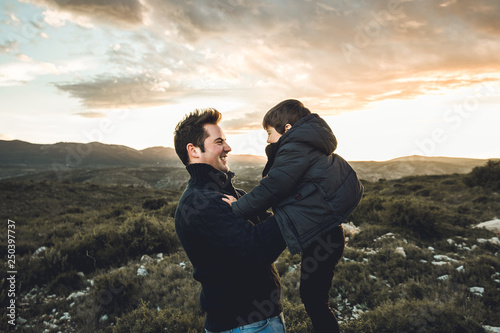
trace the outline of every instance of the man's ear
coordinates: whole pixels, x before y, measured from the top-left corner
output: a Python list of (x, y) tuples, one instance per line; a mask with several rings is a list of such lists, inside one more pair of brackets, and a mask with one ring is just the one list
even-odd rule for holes
[(200, 158), (201, 153), (201, 149), (198, 147), (197, 147), (191, 143), (188, 143), (186, 147), (188, 154), (189, 158), (190, 156), (190, 161), (192, 162), (197, 159)]
[(293, 126), (287, 123), (285, 126), (285, 133)]

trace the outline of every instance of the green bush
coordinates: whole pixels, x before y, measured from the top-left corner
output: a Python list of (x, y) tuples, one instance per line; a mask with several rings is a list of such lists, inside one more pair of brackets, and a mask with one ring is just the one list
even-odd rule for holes
[(55, 279), (51, 280), (47, 286), (48, 291), (52, 294), (56, 294), (60, 295), (67, 296), (72, 292), (76, 290), (83, 289), (84, 285), (84, 281), (82, 276), (72, 269), (71, 271), (61, 273), (61, 274), (57, 275)]
[(68, 265), (73, 268), (86, 272), (90, 272), (100, 268), (115, 267), (118, 265), (126, 263), (129, 258), (136, 258), (146, 254), (157, 253), (161, 252), (166, 254), (173, 253), (179, 249), (180, 243), (174, 229), (173, 222), (161, 222), (157, 218), (141, 214), (131, 214), (120, 227), (105, 226), (94, 235), (87, 235), (84, 237), (77, 235), (71, 240), (62, 245), (61, 252), (68, 255)]
[(484, 166), (475, 167), (463, 180), (466, 185), (470, 187), (476, 186), (480, 186), (486, 188), (494, 190), (500, 190), (500, 160), (488, 160)]
[(355, 224), (359, 224), (363, 222), (376, 223), (381, 222), (380, 213), (384, 208), (384, 201), (381, 196), (375, 195), (370, 195), (365, 193), (362, 199), (358, 205), (349, 216), (349, 220), (352, 220)]
[(414, 233), (423, 238), (435, 238), (440, 235), (437, 234), (436, 225), (439, 215), (439, 208), (419, 201), (413, 198), (406, 198), (402, 199), (396, 199), (388, 204), (382, 214), (384, 223), (395, 227), (407, 229), (409, 231)]
[(139, 307), (119, 318), (116, 325), (111, 332), (116, 333), (161, 333), (165, 332), (174, 333), (195, 333), (203, 331), (203, 326), (204, 318), (187, 313), (183, 313), (176, 308), (170, 308), (159, 310), (148, 308), (147, 304), (143, 301)]
[(283, 302), (284, 312), (284, 319), (287, 332), (294, 333), (309, 333), (313, 331), (311, 321), (309, 317), (304, 308), (303, 304), (299, 303), (292, 303), (288, 300), (286, 298)]
[(152, 210), (157, 210), (168, 204), (168, 201), (164, 198), (160, 198), (156, 199), (147, 199), (143, 202), (142, 207), (143, 209)]
[(348, 243), (349, 245), (357, 248), (370, 247), (375, 247), (374, 240), (379, 237), (390, 232), (394, 232), (394, 228), (388, 225), (376, 224), (370, 224), (366, 223), (361, 225), (361, 232), (355, 235), (349, 239)]
[(129, 213), (124, 222), (118, 227), (108, 224), (102, 224), (91, 233), (84, 234), (76, 233), (70, 239), (60, 240), (46, 251), (41, 258), (30, 260), (24, 257), (19, 259), (21, 265), (29, 265), (29, 272), (22, 277), (26, 287), (30, 288), (37, 284), (46, 284), (53, 280), (58, 274), (73, 271), (80, 271), (86, 274), (101, 269), (119, 266), (125, 264), (132, 258), (140, 258), (143, 254), (163, 253), (168, 255), (179, 250), (180, 244), (174, 228), (173, 221), (169, 220), (165, 222), (159, 220), (155, 217), (139, 213)]
[(175, 214), (177, 207), (178, 202), (172, 202), (174, 203), (170, 203), (167, 205), (162, 207), (160, 211), (162, 217), (163, 216), (175, 217)]
[(406, 332), (411, 333), (424, 332), (433, 333), (450, 332), (465, 333), (484, 332), (484, 329), (480, 326), (478, 322), (466, 315), (465, 309), (461, 308), (453, 303), (440, 303), (429, 299), (413, 301), (399, 300), (394, 303), (390, 302), (383, 304), (374, 310), (362, 314), (359, 320), (349, 322), (344, 328), (346, 333), (362, 332), (367, 333), (381, 333)]
[(340, 262), (336, 267), (331, 289), (330, 294), (333, 298), (339, 295), (343, 299), (348, 299), (351, 304), (366, 304), (370, 308), (376, 306), (389, 297), (389, 293), (381, 276), (373, 277), (374, 272), (371, 266), (365, 263), (351, 262)]
[(94, 302), (100, 306), (100, 311), (109, 315), (113, 318), (114, 317), (133, 310), (139, 305), (138, 292), (139, 287), (137, 282), (138, 278), (135, 276), (118, 270), (111, 273), (97, 277), (94, 281), (94, 288), (90, 297)]

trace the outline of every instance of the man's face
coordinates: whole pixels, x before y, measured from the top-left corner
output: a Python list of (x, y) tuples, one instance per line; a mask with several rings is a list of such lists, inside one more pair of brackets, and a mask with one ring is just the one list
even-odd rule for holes
[(199, 160), (196, 162), (201, 163), (205, 163), (210, 165), (216, 169), (223, 172), (229, 172), (229, 167), (226, 158), (227, 158), (227, 154), (231, 151), (231, 147), (227, 144), (225, 136), (222, 130), (218, 125), (211, 124), (207, 124), (203, 126), (205, 130), (208, 135), (204, 142), (205, 152), (201, 152)]

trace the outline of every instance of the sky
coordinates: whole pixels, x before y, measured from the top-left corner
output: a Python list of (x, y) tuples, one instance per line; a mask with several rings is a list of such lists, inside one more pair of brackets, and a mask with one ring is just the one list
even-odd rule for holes
[(3, 0), (0, 6), (0, 139), (47, 144), (59, 142), (99, 142), (123, 145), (138, 149), (156, 146), (173, 147), (173, 132), (176, 124), (192, 110), (214, 107), (224, 115), (221, 125), (234, 154), (264, 155), (266, 134), (261, 125), (263, 114), (284, 99), (297, 99), (328, 121), (338, 140), (337, 153), (349, 160), (383, 160), (412, 155), (482, 158), (500, 158), (500, 0), (331, 0), (319, 1), (297, 0), (190, 0)]

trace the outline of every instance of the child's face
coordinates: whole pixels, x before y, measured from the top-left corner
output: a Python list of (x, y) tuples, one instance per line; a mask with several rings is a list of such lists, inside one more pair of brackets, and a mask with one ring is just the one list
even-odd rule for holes
[(275, 143), (279, 140), (282, 135), (283, 134), (278, 133), (274, 127), (270, 126), (269, 125), (266, 129), (266, 131), (268, 134), (267, 144), (268, 143)]

